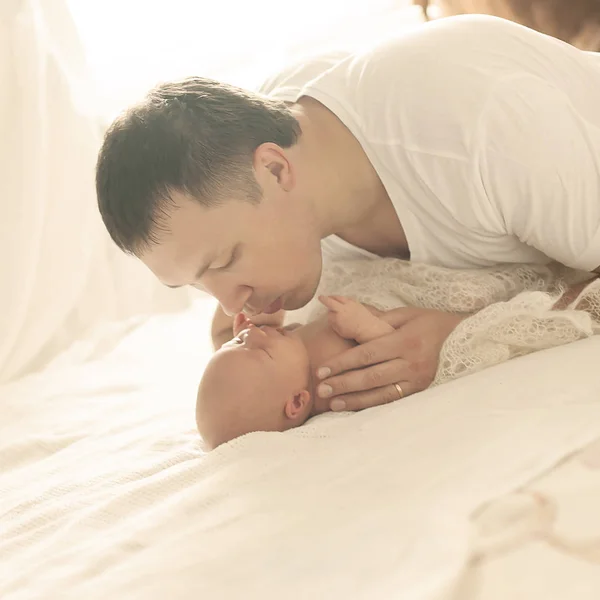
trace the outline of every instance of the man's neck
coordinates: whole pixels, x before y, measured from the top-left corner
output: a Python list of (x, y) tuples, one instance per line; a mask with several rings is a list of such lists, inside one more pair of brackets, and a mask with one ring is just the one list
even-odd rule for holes
[(301, 170), (300, 185), (304, 186), (300, 193), (313, 201), (313, 210), (322, 238), (335, 234), (349, 242), (378, 254), (405, 256), (408, 249), (404, 232), (388, 195), (378, 175), (358, 141), (339, 119), (323, 105), (310, 98), (303, 98), (292, 107), (301, 125), (302, 133), (299, 143), (298, 163)]

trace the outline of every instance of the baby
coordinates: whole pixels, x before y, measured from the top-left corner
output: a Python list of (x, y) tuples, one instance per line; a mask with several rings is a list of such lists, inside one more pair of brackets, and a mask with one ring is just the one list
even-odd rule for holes
[(376, 310), (341, 296), (320, 296), (319, 300), (327, 307), (328, 314), (304, 326), (292, 325), (281, 328), (254, 326), (241, 315), (235, 323), (236, 337), (218, 350), (208, 364), (199, 385), (196, 410), (197, 426), (206, 445), (211, 449), (242, 435), (255, 431), (282, 431), (302, 425), (308, 418), (318, 413), (314, 404), (315, 384), (310, 374), (315, 366), (350, 347), (361, 344), (394, 331), (393, 327), (376, 314)]
[[(304, 326), (292, 325), (282, 328), (254, 326), (240, 314), (234, 325), (235, 339), (222, 347), (211, 359), (199, 385), (197, 403), (197, 426), (206, 444), (210, 449), (252, 431), (283, 431), (300, 425), (319, 412), (311, 373), (330, 359), (351, 347), (391, 333), (394, 309), (411, 306), (464, 315), (462, 322), (445, 342), (433, 386), (524, 354), (564, 344), (600, 333), (600, 280), (590, 281), (590, 274), (566, 269), (559, 265), (509, 265), (458, 271), (393, 259), (380, 258), (375, 261), (348, 261), (330, 266), (319, 288), (319, 299), (329, 312)], [(348, 296), (360, 299), (364, 303), (348, 300)], [(403, 393), (397, 388), (399, 399)]]

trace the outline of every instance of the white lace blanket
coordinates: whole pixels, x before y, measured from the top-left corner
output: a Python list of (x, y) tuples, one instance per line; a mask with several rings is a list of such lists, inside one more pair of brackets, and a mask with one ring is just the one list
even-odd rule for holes
[[(556, 311), (551, 308), (567, 286), (589, 279), (590, 274), (557, 265), (504, 265), (487, 269), (454, 270), (387, 258), (388, 259), (347, 261), (330, 264), (324, 274), (318, 293), (346, 295), (384, 310), (404, 306), (415, 306), (459, 313), (475, 313), (461, 324), (448, 339), (441, 351), (439, 368), (434, 383), (436, 385), (528, 353), (561, 345), (588, 337), (600, 332), (600, 281), (590, 283), (568, 310)], [(313, 304), (309, 319), (317, 317), (325, 309), (319, 304)]]

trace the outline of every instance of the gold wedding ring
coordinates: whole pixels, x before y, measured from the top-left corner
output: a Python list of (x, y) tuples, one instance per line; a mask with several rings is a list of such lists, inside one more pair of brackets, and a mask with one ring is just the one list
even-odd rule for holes
[(397, 391), (398, 391), (399, 397), (398, 399), (402, 399), (404, 397), (404, 393), (399, 383), (395, 383), (393, 384)]

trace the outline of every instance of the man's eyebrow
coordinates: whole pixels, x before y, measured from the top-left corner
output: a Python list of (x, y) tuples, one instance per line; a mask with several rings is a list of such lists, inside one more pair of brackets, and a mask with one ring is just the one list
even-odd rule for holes
[[(194, 279), (196, 282), (200, 279), (209, 268), (214, 261), (216, 257), (212, 257), (211, 259), (202, 263), (197, 272)], [(164, 284), (169, 288), (174, 289), (179, 288), (184, 286), (182, 285), (172, 285)]]

